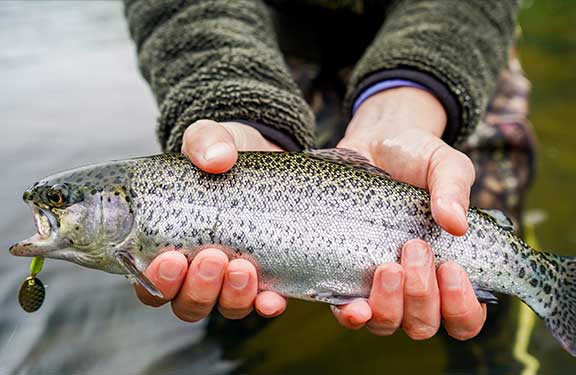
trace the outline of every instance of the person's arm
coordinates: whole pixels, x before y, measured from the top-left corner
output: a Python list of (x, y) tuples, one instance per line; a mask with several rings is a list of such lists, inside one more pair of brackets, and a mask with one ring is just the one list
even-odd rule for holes
[(262, 1), (252, 0), (240, 0), (236, 1), (214, 0), (191, 2), (176, 0), (125, 0), (125, 11), (129, 24), (130, 32), (137, 46), (139, 65), (143, 75), (150, 85), (160, 108), (158, 135), (163, 149), (169, 151), (180, 151), (183, 135), (186, 128), (197, 120), (208, 119), (220, 122), (231, 121), (242, 121), (257, 129), (265, 137), (284, 149), (295, 150), (313, 145), (313, 116), (290, 75), (278, 49), (270, 16)]
[(513, 41), (518, 0), (397, 0), (390, 8), (382, 27), (354, 70), (349, 86), (346, 100), (348, 113), (352, 116), (352, 107), (356, 99), (369, 87), (380, 81), (392, 79), (404, 79), (418, 83), (428, 88), (442, 104), (447, 113), (447, 123), (441, 139), (452, 145), (458, 137), (464, 137), (471, 132), (480, 119), (496, 84), (497, 78), (506, 61), (508, 51)]

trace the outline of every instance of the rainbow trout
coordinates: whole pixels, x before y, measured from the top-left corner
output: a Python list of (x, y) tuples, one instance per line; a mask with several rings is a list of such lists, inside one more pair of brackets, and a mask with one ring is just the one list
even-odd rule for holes
[(140, 283), (152, 294), (161, 295), (142, 272), (154, 257), (166, 249), (181, 250), (191, 259), (203, 247), (215, 245), (223, 249), (231, 258), (242, 257), (252, 262), (259, 273), (259, 290), (272, 290), (285, 296), (340, 305), (357, 298), (368, 297), (375, 268), (385, 262), (398, 261), (402, 245), (410, 239), (419, 238), (428, 242), (434, 250), (437, 265), (449, 260), (456, 261), (465, 269), (481, 301), (493, 302), (495, 298), (490, 292), (500, 292), (518, 297), (531, 307), (546, 323), (554, 335), (572, 355), (576, 355), (576, 257), (564, 257), (534, 250), (514, 234), (509, 221), (502, 215), (473, 208), (468, 211), (469, 230), (463, 237), (452, 236), (436, 225), (431, 215), (428, 192), (391, 179), (352, 151), (342, 150), (315, 150), (298, 153), (253, 152), (240, 153), (237, 164), (227, 173), (214, 175), (201, 172), (181, 154), (166, 154), (94, 165), (68, 171), (45, 178), (28, 189), (22, 197), (32, 208), (37, 234), (11, 247), (10, 253), (21, 256), (40, 256), (71, 261), (87, 267), (128, 275)]

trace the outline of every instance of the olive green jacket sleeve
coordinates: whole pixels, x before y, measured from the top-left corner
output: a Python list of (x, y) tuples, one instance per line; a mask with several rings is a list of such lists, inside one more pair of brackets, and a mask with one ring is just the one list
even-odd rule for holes
[(290, 75), (278, 49), (268, 9), (260, 0), (214, 0), (192, 1), (170, 0), (125, 0), (125, 11), (129, 24), (130, 32), (137, 45), (139, 65), (143, 75), (150, 85), (160, 108), (158, 134), (163, 150), (179, 152), (184, 129), (195, 121), (204, 118), (219, 121), (245, 121), (257, 127), (279, 132), (290, 139), (294, 149), (313, 146), (313, 116)]
[(394, 78), (405, 78), (427, 85), (442, 85), (451, 93), (446, 98), (455, 97), (459, 108), (458, 118), (450, 119), (444, 139), (450, 143), (469, 134), (480, 120), (495, 87), (499, 72), (504, 68), (513, 38), (518, 0), (397, 0), (387, 8), (385, 20), (377, 35), (356, 66), (349, 85), (347, 101), (349, 114), (353, 102), (368, 86), (380, 80)]

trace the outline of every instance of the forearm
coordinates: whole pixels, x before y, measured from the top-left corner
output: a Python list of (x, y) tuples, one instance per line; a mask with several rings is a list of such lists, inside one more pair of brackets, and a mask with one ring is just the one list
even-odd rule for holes
[(158, 135), (163, 148), (167, 150), (179, 150), (183, 133), (187, 126), (200, 119), (207, 118), (217, 121), (245, 121), (280, 132), (291, 139), (296, 147), (308, 147), (312, 145), (313, 116), (292, 79), (279, 53), (267, 10), (260, 1), (241, 1), (233, 2), (214, 0), (185, 4), (180, 1), (162, 1), (126, 0), (126, 12), (132, 36), (137, 43), (139, 62), (143, 75), (150, 84), (160, 108)]
[(390, 11), (379, 33), (355, 69), (348, 92), (347, 102), (349, 110), (356, 97), (377, 79), (406, 78), (428, 86), (433, 85), (444, 105), (449, 99), (446, 94), (456, 99), (458, 114), (454, 117), (454, 109), (449, 110), (444, 140), (452, 144), (456, 137), (467, 135), (480, 119), (493, 88), (499, 71), (503, 68), (513, 36), (517, 0), (399, 0)]

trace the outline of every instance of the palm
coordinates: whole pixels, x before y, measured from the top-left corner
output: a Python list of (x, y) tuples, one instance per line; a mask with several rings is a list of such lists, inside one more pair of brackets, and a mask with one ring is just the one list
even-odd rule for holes
[(355, 150), (367, 158), (375, 165), (386, 171), (395, 179), (430, 191), (432, 212), (436, 222), (446, 230), (455, 235), (463, 235), (467, 229), (465, 213), (469, 204), (469, 191), (475, 175), (473, 166), (469, 158), (430, 133), (419, 129), (413, 129), (402, 132), (393, 138), (384, 139), (377, 134), (362, 135), (361, 139), (354, 135), (345, 137), (337, 146)]

